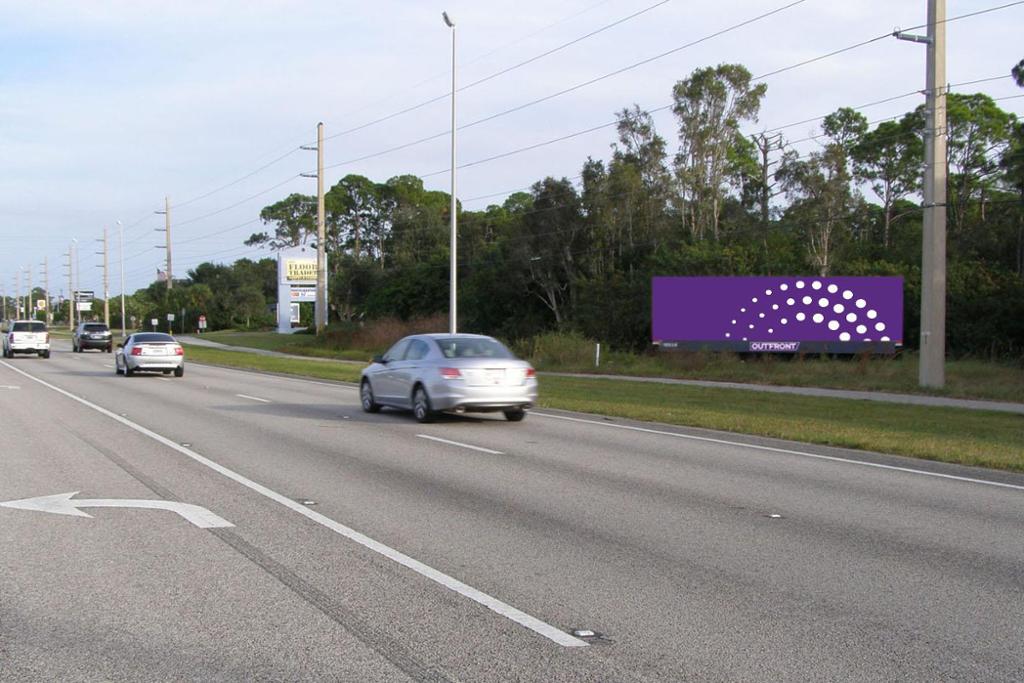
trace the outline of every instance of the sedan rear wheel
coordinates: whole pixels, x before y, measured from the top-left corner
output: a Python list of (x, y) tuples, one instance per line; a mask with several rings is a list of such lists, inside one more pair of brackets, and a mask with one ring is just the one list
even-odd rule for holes
[(380, 412), (381, 406), (375, 402), (372, 387), (369, 380), (364, 380), (361, 385), (360, 390), (360, 395), (362, 407), (365, 412), (372, 413)]
[(428, 423), (433, 421), (433, 412), (430, 406), (430, 401), (426, 391), (422, 385), (417, 385), (413, 394), (413, 413), (419, 423)]
[(526, 415), (526, 411), (522, 409), (503, 410), (505, 416), (507, 420), (511, 422), (515, 422), (522, 421)]
[(174, 369), (174, 376), (179, 378), (183, 376), (184, 372), (184, 367), (182, 366), (178, 366), (178, 367)]

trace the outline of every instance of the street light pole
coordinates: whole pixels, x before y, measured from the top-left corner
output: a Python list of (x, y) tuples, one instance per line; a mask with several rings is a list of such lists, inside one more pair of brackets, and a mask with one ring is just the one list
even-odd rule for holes
[(444, 23), (451, 29), (452, 43), (452, 77), (451, 100), (451, 164), (450, 171), (451, 185), (450, 208), (450, 322), (449, 328), (450, 333), (454, 335), (457, 331), (457, 225), (456, 210), (457, 206), (456, 193), (456, 37), (455, 24), (446, 12), (442, 12)]

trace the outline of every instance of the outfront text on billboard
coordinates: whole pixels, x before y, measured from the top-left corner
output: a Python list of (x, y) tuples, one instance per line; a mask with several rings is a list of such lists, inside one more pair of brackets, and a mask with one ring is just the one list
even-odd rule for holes
[(652, 279), (652, 341), (663, 348), (673, 348), (785, 353), (814, 352), (890, 352), (903, 343), (903, 277), (807, 277), (801, 276), (701, 277), (658, 276)]

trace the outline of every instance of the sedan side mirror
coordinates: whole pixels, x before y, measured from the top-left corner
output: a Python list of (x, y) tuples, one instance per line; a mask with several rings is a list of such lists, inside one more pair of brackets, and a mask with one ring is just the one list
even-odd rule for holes
[(122, 343), (118, 343), (117, 346), (117, 348), (123, 348), (124, 346), (124, 344)]
[(375, 363), (383, 364), (387, 364), (388, 361), (381, 355), (376, 355), (372, 358), (372, 362)]

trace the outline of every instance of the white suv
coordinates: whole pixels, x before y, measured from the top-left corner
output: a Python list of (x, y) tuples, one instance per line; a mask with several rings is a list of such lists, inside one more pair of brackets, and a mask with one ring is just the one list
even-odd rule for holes
[(12, 359), (15, 353), (37, 354), (40, 358), (50, 358), (50, 349), (49, 336), (46, 324), (42, 321), (30, 320), (15, 320), (9, 322), (7, 329), (3, 336), (3, 356)]

